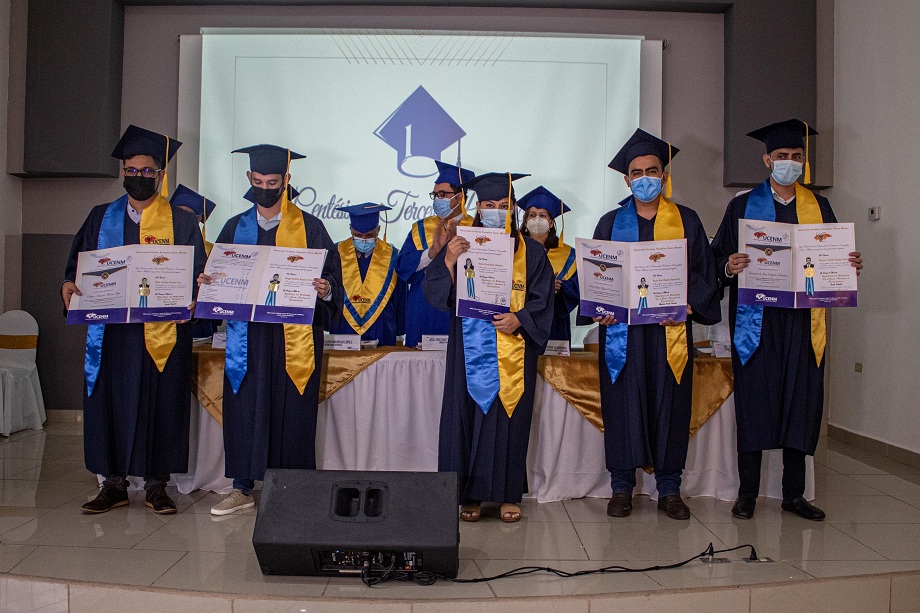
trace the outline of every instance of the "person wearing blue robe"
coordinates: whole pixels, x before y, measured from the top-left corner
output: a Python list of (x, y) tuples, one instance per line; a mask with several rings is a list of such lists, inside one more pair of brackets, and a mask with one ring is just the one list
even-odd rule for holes
[[(99, 355), (94, 382), (87, 378), (83, 392), (84, 454), (87, 470), (105, 477), (99, 494), (81, 508), (84, 513), (100, 513), (128, 504), (127, 475), (143, 477), (145, 481), (145, 504), (158, 514), (176, 513), (176, 507), (165, 491), (171, 473), (187, 472), (189, 445), (190, 405), (189, 379), (192, 342), (191, 324), (176, 323), (176, 340), (161, 372), (149, 354), (145, 342), (145, 323), (105, 324), (97, 347), (93, 342), (92, 326), (87, 343), (87, 370), (91, 372), (92, 354)], [(126, 194), (114, 202), (94, 207), (73, 240), (62, 287), (62, 296), (67, 308), (73, 294), (79, 290), (76, 284), (77, 255), (82, 252), (117, 246), (141, 244), (140, 230), (143, 213), (159, 196), (160, 182), (165, 180), (165, 165), (182, 143), (165, 136), (130, 125), (112, 155), (121, 160)], [(163, 201), (164, 206), (171, 206), (173, 244), (194, 246), (193, 272), (195, 276), (203, 270), (206, 258), (201, 235), (194, 215)], [(193, 301), (198, 287), (193, 286)]]
[[(514, 523), (521, 518), (519, 504), (526, 489), (526, 463), (535, 391), (538, 357), (544, 350), (552, 321), (553, 271), (542, 245), (518, 233), (515, 215), (508, 214), (515, 206), (513, 191), (509, 194), (509, 174), (490, 173), (476, 178), (469, 184), (479, 199), (474, 226), (505, 227), (509, 222), (516, 249), (526, 248), (525, 272), (526, 286), (522, 310), (493, 316), (495, 321), (474, 320), (458, 317), (456, 313), (457, 261), (470, 246), (462, 237), (454, 235), (429, 266), (425, 278), (425, 297), (433, 305), (451, 315), (444, 388), (439, 431), (439, 471), (457, 472), (462, 521), (477, 521), (480, 517), (480, 502), (500, 502), (500, 520)], [(517, 336), (524, 340), (523, 371), (523, 392), (515, 407), (505, 407), (500, 396), (501, 377), (497, 375), (496, 331)], [(510, 174), (512, 180), (526, 175)], [(513, 410), (510, 418), (506, 408)], [(515, 278), (522, 272), (516, 269)]]
[(543, 245), (546, 251), (555, 275), (554, 314), (549, 340), (558, 340), (571, 341), (571, 313), (579, 304), (579, 286), (575, 258), (575, 250), (570, 246), (562, 242), (562, 237), (557, 232), (556, 219), (571, 210), (560, 198), (541, 185), (519, 199), (518, 206), (525, 211), (522, 234), (530, 237)]
[(420, 344), (423, 335), (447, 335), (451, 326), (450, 314), (437, 309), (426, 301), (423, 286), (426, 269), (446, 243), (451, 225), (470, 225), (473, 218), (466, 213), (466, 190), (461, 186), (476, 176), (472, 171), (442, 162), (436, 161), (438, 172), (433, 191), (429, 194), (433, 201), (434, 214), (414, 223), (399, 252), (396, 265), (397, 274), (407, 284), (405, 346), (414, 347)]
[[(824, 520), (824, 512), (804, 499), (806, 483), (806, 455), (814, 455), (820, 433), (824, 402), (824, 359), (818, 364), (811, 338), (811, 310), (763, 306), (762, 311), (758, 346), (742, 361), (736, 342), (732, 344), (739, 478), (739, 494), (731, 513), (742, 520), (753, 517), (760, 486), (762, 450), (783, 449), (782, 509), (813, 521)], [(798, 203), (796, 183), (807, 161), (804, 138), (818, 133), (799, 120), (787, 120), (753, 131), (748, 135), (765, 143), (764, 163), (771, 171), (770, 178), (753, 190), (736, 196), (729, 204), (712, 247), (722, 287), (729, 289), (730, 329), (734, 340), (738, 333), (738, 275), (750, 262), (749, 255), (739, 252), (739, 220), (747, 217), (797, 225), (802, 204)], [(814, 194), (823, 223), (836, 223), (836, 217), (827, 198)], [(862, 267), (861, 254), (850, 253), (850, 263), (859, 271)], [(755, 217), (760, 208), (759, 203), (768, 214)]]
[[(607, 509), (609, 516), (626, 517), (631, 513), (637, 467), (654, 467), (659, 499), (657, 508), (673, 519), (690, 519), (689, 510), (680, 495), (681, 474), (686, 462), (692, 406), (693, 344), (691, 320), (706, 325), (717, 324), (721, 317), (718, 295), (718, 280), (706, 233), (698, 215), (688, 207), (675, 204), (687, 243), (688, 263), (688, 318), (686, 323), (664, 322), (685, 327), (687, 360), (679, 384), (668, 360), (668, 342), (665, 325), (629, 325), (625, 332), (625, 361), (614, 379), (614, 362), (608, 362), (608, 336), (618, 331), (609, 325), (616, 322), (611, 315), (600, 319), (599, 342), (599, 371), (606, 463), (611, 474), (612, 496)], [(666, 166), (678, 149), (642, 130), (637, 130), (608, 166), (625, 175), (633, 195), (621, 202), (621, 206), (603, 215), (596, 226), (593, 239), (623, 240), (615, 229), (621, 227), (616, 221), (622, 215), (629, 215), (639, 225), (633, 240), (650, 241), (655, 240), (655, 225), (663, 200), (662, 187), (667, 181)], [(625, 224), (631, 219), (624, 217), (619, 222)]]
[[(398, 337), (405, 334), (406, 317), (405, 313), (406, 293), (406, 284), (396, 273), (396, 262), (399, 254), (394, 246), (380, 239), (380, 212), (391, 208), (380, 204), (365, 203), (338, 208), (349, 213), (351, 237), (337, 245), (343, 271), (343, 285), (347, 282), (344, 273), (348, 264), (342, 251), (349, 254), (357, 264), (361, 283), (365, 282), (372, 263), (378, 264), (374, 258), (387, 257), (381, 276), (381, 284), (377, 295), (352, 295), (347, 287), (343, 287), (343, 307), (333, 319), (330, 331), (335, 334), (357, 334), (367, 321), (376, 316), (374, 322), (361, 333), (361, 342), (377, 341), (378, 346), (396, 346)], [(370, 306), (365, 311), (361, 308), (363, 303)], [(349, 319), (359, 325), (357, 330)], [(392, 290), (387, 297), (388, 288), (392, 285)]]
[[(320, 280), (313, 281), (318, 295), (312, 324), (314, 368), (302, 394), (287, 372), (284, 325), (279, 323), (249, 322), (246, 333), (245, 372), (237, 390), (225, 369), (223, 400), (223, 425), (226, 477), (233, 479), (233, 490), (210, 510), (213, 515), (223, 515), (254, 506), (252, 491), (255, 481), (262, 480), (267, 468), (312, 469), (316, 467), (315, 440), (324, 333), (341, 302), (341, 286), (338, 251), (321, 221), (290, 204), (303, 217), (307, 248), (328, 250)], [(282, 190), (288, 177), (288, 154), (293, 161), (304, 156), (273, 145), (260, 145), (236, 151), (250, 155), (250, 171), (246, 173), (252, 185), (245, 197), (256, 204), (252, 208), (229, 219), (218, 236), (217, 243), (232, 244), (241, 242), (239, 228), (254, 217), (257, 224), (254, 243), (260, 245), (275, 245), (282, 214)], [(233, 350), (231, 333), (228, 329), (228, 358)]]

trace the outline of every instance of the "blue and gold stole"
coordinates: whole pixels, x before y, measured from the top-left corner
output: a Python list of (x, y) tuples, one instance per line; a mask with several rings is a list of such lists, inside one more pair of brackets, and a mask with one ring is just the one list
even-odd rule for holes
[(366, 275), (362, 281), (354, 243), (351, 239), (340, 242), (338, 247), (341, 263), (343, 285), (345, 293), (343, 311), (344, 317), (357, 334), (362, 334), (370, 328), (383, 312), (397, 284), (397, 277), (395, 273), (396, 257), (399, 251), (389, 244), (378, 238), (372, 254)]
[[(140, 227), (140, 241), (155, 244), (175, 244), (171, 204), (162, 196), (158, 194), (151, 203), (142, 212)], [(161, 373), (177, 341), (176, 322), (149, 322), (144, 324), (145, 348), (157, 367)], [(128, 198), (127, 194), (108, 205), (103, 217), (97, 241), (97, 249), (103, 249), (124, 246), (124, 225)], [(87, 331), (84, 372), (88, 396), (92, 396), (101, 364), (101, 353), (105, 324), (90, 324)]]
[[(411, 235), (414, 243), (417, 250), (421, 251), (429, 249), (433, 241), (435, 232), (442, 228), (446, 220), (434, 215), (420, 220), (413, 224), (411, 231)], [(464, 212), (459, 221), (458, 225), (463, 226), (471, 226), (473, 222), (473, 218)]]
[[(759, 346), (761, 337), (763, 312), (764, 306), (737, 304), (734, 340), (735, 347), (742, 364), (746, 363)], [(770, 180), (768, 179), (749, 192), (744, 218), (772, 222), (776, 220), (776, 212)], [(816, 198), (812, 192), (800, 184), (795, 182), (796, 210), (798, 224), (823, 224), (823, 216)], [(817, 363), (820, 367), (826, 344), (825, 308), (811, 308), (811, 340)]]
[(576, 271), (575, 260), (575, 250), (570, 246), (560, 242), (557, 247), (547, 251), (547, 255), (551, 263), (556, 279), (563, 281), (571, 279), (574, 275)]
[[(526, 342), (522, 335), (499, 332), (491, 321), (463, 317), (462, 324), (466, 379), (469, 393), (483, 413), (487, 413), (497, 395), (500, 399), (509, 418), (523, 395), (524, 387), (524, 366)], [(513, 258), (512, 289), (510, 312), (514, 313), (523, 309), (526, 300), (527, 280), (526, 240), (521, 236)]]
[[(607, 327), (605, 339), (605, 360), (612, 384), (616, 381), (625, 364), (627, 347), (628, 324), (619, 322)], [(683, 223), (677, 205), (661, 194), (654, 225), (654, 241), (685, 238)], [(667, 361), (678, 384), (680, 384), (683, 372), (688, 360), (686, 325), (665, 326), (667, 346)], [(639, 242), (639, 236), (637, 210), (633, 197), (631, 196), (619, 203), (622, 207), (615, 216), (610, 241)]]
[[(306, 385), (315, 369), (314, 342), (312, 325), (292, 324), (283, 324), (285, 344), (285, 368), (288, 375), (297, 388), (300, 394), (304, 393)], [(225, 371), (234, 393), (238, 393), (241, 384), (248, 368), (248, 322), (238, 321), (228, 321)], [(307, 248), (306, 228), (302, 213), (285, 195), (282, 200), (281, 221), (277, 229), (275, 241), (276, 246)], [(258, 206), (254, 205), (251, 209), (241, 216), (235, 230), (234, 243), (256, 245), (258, 240)]]

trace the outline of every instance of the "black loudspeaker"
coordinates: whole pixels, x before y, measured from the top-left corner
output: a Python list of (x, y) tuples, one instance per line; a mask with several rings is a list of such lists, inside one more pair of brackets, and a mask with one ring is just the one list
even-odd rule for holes
[(265, 475), (253, 537), (253, 546), (264, 575), (360, 575), (364, 569), (377, 572), (390, 568), (406, 572), (428, 571), (453, 578), (457, 576), (459, 561), (458, 489), (456, 473), (334, 471), (269, 469)]

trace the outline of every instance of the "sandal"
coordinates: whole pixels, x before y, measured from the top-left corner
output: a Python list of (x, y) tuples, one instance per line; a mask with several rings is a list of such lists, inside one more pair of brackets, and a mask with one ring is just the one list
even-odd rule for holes
[(520, 507), (514, 503), (504, 503), (500, 505), (500, 520), (506, 523), (514, 523), (521, 520), (522, 516)]
[(460, 520), (468, 522), (476, 522), (480, 520), (481, 516), (481, 509), (479, 503), (473, 503), (461, 505), (460, 514)]

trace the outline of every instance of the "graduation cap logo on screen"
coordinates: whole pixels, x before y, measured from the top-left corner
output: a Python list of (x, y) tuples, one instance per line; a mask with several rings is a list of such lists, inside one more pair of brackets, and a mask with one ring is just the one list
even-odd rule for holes
[(440, 161), (444, 151), (455, 144), (457, 145), (457, 164), (460, 159), (460, 139), (467, 134), (421, 85), (375, 130), (374, 134), (395, 150), (397, 154), (397, 168), (402, 175), (417, 178), (433, 176), (431, 160)]

